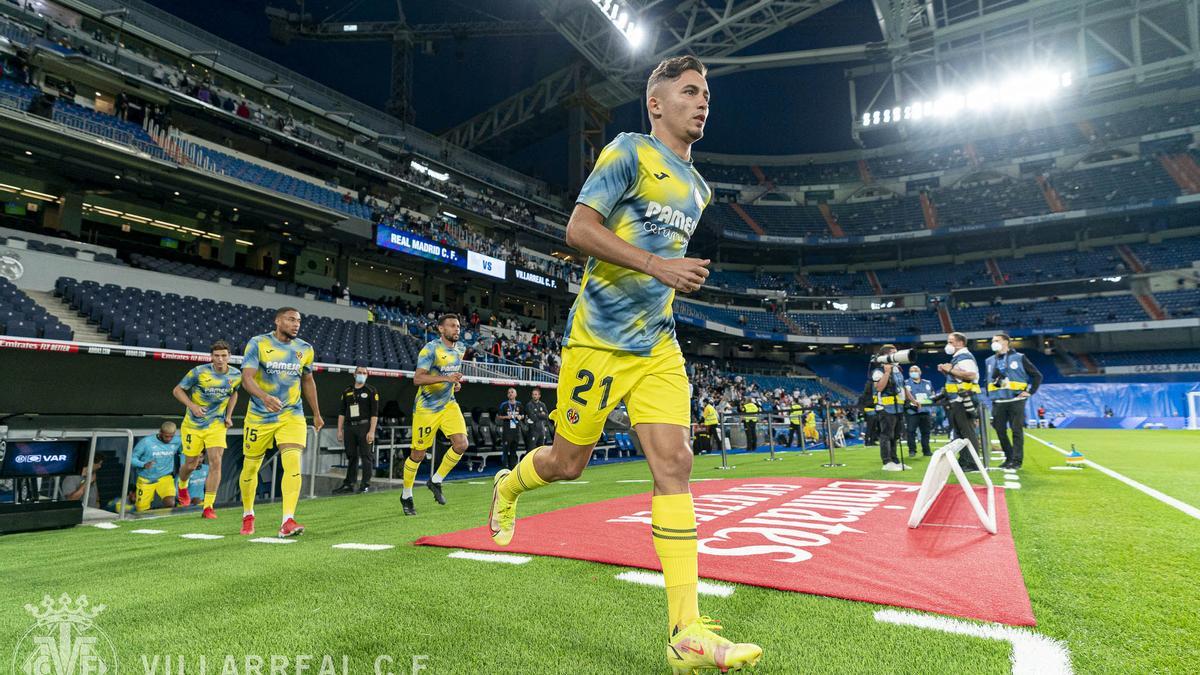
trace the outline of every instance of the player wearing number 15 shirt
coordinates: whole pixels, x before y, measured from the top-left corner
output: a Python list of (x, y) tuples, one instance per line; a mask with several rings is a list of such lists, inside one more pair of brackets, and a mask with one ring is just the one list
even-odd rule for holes
[(696, 590), (698, 545), (695, 515), (689, 485), (691, 469), (689, 385), (671, 311), (676, 291), (696, 292), (708, 275), (708, 261), (686, 257), (686, 249), (713, 194), (691, 162), (691, 145), (702, 137), (709, 110), (709, 96), (704, 67), (696, 57), (684, 56), (663, 60), (648, 79), (646, 97), (652, 134), (620, 134), (603, 149), (578, 197), (566, 233), (567, 243), (589, 256), (564, 337), (555, 411), (556, 433), (552, 444), (529, 452), (512, 471), (502, 470), (495, 477), (489, 524), (495, 543), (509, 545), (515, 530), (515, 505), (520, 495), (553, 482), (578, 478), (587, 464), (609, 413), (623, 400), (652, 472), (651, 535), (663, 569), (668, 608), (667, 661), (674, 674), (734, 670), (756, 663), (763, 651), (756, 645), (734, 643), (716, 634), (717, 625), (699, 614)]

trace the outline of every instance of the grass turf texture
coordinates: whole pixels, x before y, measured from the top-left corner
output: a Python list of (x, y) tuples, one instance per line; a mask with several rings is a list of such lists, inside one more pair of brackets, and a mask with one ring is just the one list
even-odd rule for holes
[[(453, 482), (446, 487), (449, 506), (438, 507), (425, 487), (417, 486), (417, 518), (401, 517), (398, 491), (300, 502), (299, 519), (309, 530), (293, 545), (250, 544), (237, 535), (241, 511), (222, 508), (215, 523), (190, 514), (129, 524), (112, 531), (88, 528), (0, 537), (0, 661), (4, 664), (32, 622), (22, 605), (66, 592), (109, 606), (97, 622), (118, 648), (122, 673), (143, 672), (141, 654), (185, 654), (188, 672), (198, 672), (198, 655), (207, 655), (209, 673), (217, 673), (226, 655), (243, 656), (312, 654), (323, 655), (349, 655), (351, 673), (370, 672), (376, 655), (392, 655), (395, 673), (409, 673), (413, 655), (428, 655), (426, 673), (664, 673), (665, 601), (662, 589), (632, 585), (612, 578), (624, 568), (547, 557), (517, 567), (447, 558), (448, 549), (408, 545), (419, 536), (482, 525), (491, 487)], [(1065, 463), (1061, 455), (1029, 439), (1020, 489), (1007, 494), (1017, 548), (1039, 626), (1034, 630), (1067, 643), (1076, 672), (1186, 672), (1200, 662), (1200, 522), (1094, 470), (1050, 471)], [(766, 651), (758, 672), (1008, 673), (1009, 644), (878, 623), (872, 618), (876, 605), (740, 586), (730, 598), (701, 597), (701, 612), (723, 619), (731, 639), (758, 642)], [(1200, 434), (1147, 431), (1040, 430), (1033, 433), (1066, 449), (1074, 442), (1089, 458), (1191, 504), (1200, 490)], [(714, 457), (697, 458), (695, 478), (715, 478), (790, 475), (919, 480), (926, 460), (901, 476), (880, 471), (876, 448), (855, 448), (838, 454), (846, 468), (822, 469), (823, 453), (765, 463), (761, 455), (732, 457), (736, 471), (718, 472)], [(649, 490), (649, 484), (615, 481), (649, 477), (644, 462), (589, 468), (585, 485), (552, 486), (521, 497), (521, 516)], [(260, 535), (274, 536), (281, 507), (263, 504), (258, 509)], [(379, 552), (331, 549), (344, 542), (395, 544), (396, 548)], [(184, 540), (177, 535), (193, 532), (225, 534), (221, 541)], [(138, 527), (166, 530), (160, 535), (131, 534)], [(986, 568), (965, 583), (987, 584)]]

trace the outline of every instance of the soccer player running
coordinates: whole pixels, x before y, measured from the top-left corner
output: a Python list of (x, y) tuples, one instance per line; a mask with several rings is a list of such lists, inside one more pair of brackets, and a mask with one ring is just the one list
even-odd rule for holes
[(273, 331), (250, 339), (245, 348), (242, 365), (242, 386), (251, 397), (244, 427), (244, 459), (240, 483), (244, 511), (241, 535), (254, 534), (254, 505), (260, 469), (265, 455), (273, 443), (278, 447), (283, 476), (281, 482), (283, 512), (279, 538), (301, 534), (305, 529), (293, 519), (302, 485), (301, 458), (308, 437), (301, 394), (312, 411), (314, 428), (318, 433), (324, 425), (319, 407), (316, 384), (313, 377), (314, 347), (298, 338), (301, 322), (300, 311), (286, 306), (276, 312)]
[(202, 518), (216, 519), (214, 505), (221, 478), (221, 460), (227, 444), (226, 430), (232, 426), (232, 417), (237, 401), (237, 389), (241, 385), (242, 375), (238, 369), (229, 365), (230, 347), (224, 340), (218, 340), (210, 346), (211, 362), (192, 368), (174, 388), (171, 394), (188, 409), (181, 428), (183, 461), (178, 476), (178, 505), (190, 506), (189, 478), (201, 463), (203, 453), (208, 459), (208, 470), (204, 488)]
[(562, 353), (554, 444), (533, 449), (512, 471), (502, 470), (495, 476), (490, 524), (494, 542), (506, 546), (514, 535), (516, 502), (520, 494), (555, 481), (577, 479), (587, 465), (609, 412), (624, 400), (644, 450), (653, 479), (651, 535), (663, 569), (667, 596), (669, 636), (665, 655), (674, 673), (691, 673), (703, 669), (733, 670), (756, 663), (763, 651), (756, 645), (734, 643), (714, 633), (720, 626), (698, 613), (696, 521), (689, 486), (691, 470), (689, 384), (675, 332), (671, 306), (676, 292), (698, 291), (708, 275), (708, 260), (685, 257), (686, 246), (713, 194), (691, 162), (691, 145), (702, 137), (710, 106), (704, 66), (693, 56), (681, 56), (662, 61), (648, 79), (646, 96), (652, 135), (621, 133), (602, 151), (579, 196), (567, 228), (567, 243), (589, 256), (581, 287), (570, 313)]
[(419, 353), (413, 382), (419, 387), (415, 399), (410, 453), (404, 464), (401, 502), (404, 515), (416, 515), (412, 490), (420, 464), (433, 444), (439, 430), (450, 440), (452, 448), (445, 454), (437, 470), (426, 483), (438, 504), (447, 504), (442, 490), (442, 481), (459, 462), (468, 447), (465, 418), (453, 395), (461, 389), (461, 352), (457, 344), (460, 338), (460, 321), (456, 314), (444, 314), (439, 318), (437, 326), (439, 337), (428, 342)]

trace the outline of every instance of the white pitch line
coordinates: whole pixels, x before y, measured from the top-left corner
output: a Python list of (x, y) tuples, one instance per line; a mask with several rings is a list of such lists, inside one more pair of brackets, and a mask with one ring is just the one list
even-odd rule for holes
[(489, 483), (481, 481), (468, 481), (467, 484), (474, 485), (485, 485), (489, 484)]
[[(665, 587), (665, 582), (662, 574), (644, 571), (628, 571), (615, 575), (616, 579), (636, 584), (660, 587)], [(700, 580), (697, 586), (698, 594), (722, 597), (730, 597), (734, 592), (734, 586), (709, 582)]]
[(220, 535), (203, 533), (189, 533), (180, 535), (181, 538), (196, 540), (215, 540), (224, 538), (224, 535)]
[[(1090, 460), (1084, 460), (1082, 463), (1110, 476), (1196, 519), (1200, 520), (1200, 510), (1195, 507), (1147, 486), (1124, 475), (1102, 466)], [(1032, 434), (1026, 434), (1031, 438), (1065, 456), (1069, 455), (1069, 452)]]
[(153, 535), (160, 534), (164, 533), (164, 530), (152, 529), (136, 529), (131, 531), (131, 533), (138, 534)]
[(296, 543), (295, 539), (272, 537), (261, 537), (248, 540), (253, 543), (274, 544), (291, 544)]
[(1022, 485), (1018, 482), (1005, 482), (1002, 486), (1008, 489), (1020, 489)]
[(343, 543), (332, 545), (332, 548), (337, 549), (347, 549), (373, 551), (380, 551), (394, 548), (394, 545), (381, 544)]
[(570, 481), (561, 481), (562, 484), (567, 484), (582, 485), (589, 484), (590, 481), (572, 480)]
[(105, 521), (103, 522), (98, 522), (93, 524), (94, 527), (105, 530), (118, 529), (119, 526), (114, 523)]
[(494, 553), (486, 553), (471, 551), (463, 551), (462, 550), (452, 552), (447, 556), (451, 558), (518, 565), (530, 562), (531, 557)]
[(623, 480), (617, 480), (616, 483), (648, 483), (652, 482), (652, 479), (627, 479)]
[(877, 621), (962, 635), (978, 638), (1006, 641), (1013, 645), (1010, 660), (1013, 675), (1068, 675), (1073, 673), (1069, 652), (1064, 643), (1026, 629), (995, 624), (972, 623), (950, 618), (886, 609), (877, 611), (874, 616)]

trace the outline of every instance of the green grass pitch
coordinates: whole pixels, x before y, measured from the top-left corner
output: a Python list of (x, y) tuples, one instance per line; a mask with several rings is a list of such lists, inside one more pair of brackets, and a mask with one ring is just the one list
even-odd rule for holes
[[(47, 595), (83, 595), (108, 607), (96, 622), (117, 647), (121, 673), (143, 673), (143, 655), (183, 655), (187, 673), (198, 673), (202, 654), (210, 673), (219, 673), (225, 657), (252, 655), (316, 655), (309, 672), (318, 673), (321, 655), (334, 655), (339, 674), (345, 654), (351, 673), (370, 673), (381, 654), (382, 672), (409, 673), (414, 656), (422, 655), (423, 673), (664, 673), (665, 602), (663, 590), (614, 580), (621, 567), (542, 557), (517, 566), (448, 558), (448, 549), (411, 546), (416, 537), (483, 525), (491, 487), (451, 481), (445, 489), (450, 505), (438, 508), (425, 488), (417, 486), (417, 518), (401, 517), (398, 491), (300, 502), (298, 519), (309, 529), (294, 545), (250, 544), (238, 536), (240, 510), (222, 509), (215, 523), (191, 514), (160, 518), (105, 531), (93, 527), (0, 537), (0, 667), (4, 668), (33, 619), (22, 607)], [(1195, 673), (1200, 664), (1200, 521), (1095, 470), (1061, 471), (1062, 455), (1029, 438), (1020, 489), (1007, 494), (1018, 554), (1038, 622), (1037, 632), (1066, 643), (1076, 673)], [(730, 598), (701, 597), (702, 612), (721, 619), (731, 639), (760, 643), (766, 652), (759, 673), (1010, 673), (1010, 644), (875, 622), (876, 605), (742, 586)], [(1087, 458), (1194, 506), (1200, 506), (1200, 432), (1036, 430), (1034, 435), (1068, 449), (1073, 442)], [(697, 458), (695, 477), (831, 476), (893, 480), (899, 476), (880, 471), (875, 447), (842, 451), (843, 469), (821, 469), (824, 455), (787, 455), (783, 462), (736, 456), (736, 471), (718, 473), (714, 457)], [(649, 476), (643, 461), (587, 469), (579, 485), (553, 485), (521, 498), (520, 515), (647, 491), (648, 484), (615, 481)], [(273, 536), (281, 510), (278, 504), (258, 506), (260, 535)], [(395, 544), (386, 551), (336, 550), (333, 543)], [(177, 535), (192, 532), (225, 534), (220, 540), (186, 540)], [(987, 586), (988, 570), (982, 568), (969, 582)], [(137, 527), (166, 530), (157, 536), (132, 534)], [(918, 469), (903, 478), (918, 481), (925, 460), (918, 460)]]

